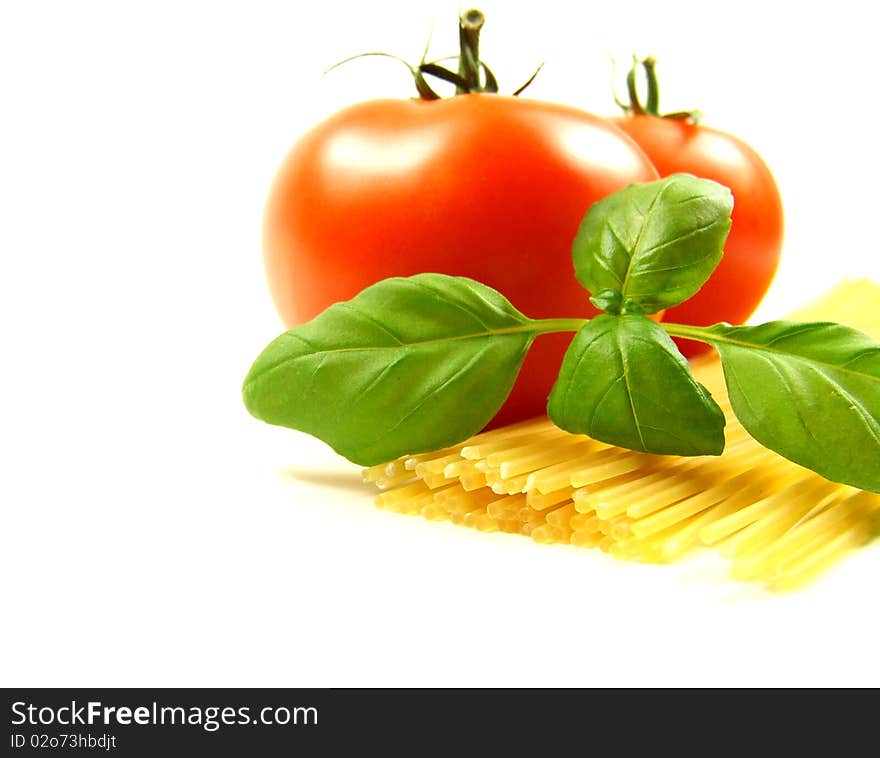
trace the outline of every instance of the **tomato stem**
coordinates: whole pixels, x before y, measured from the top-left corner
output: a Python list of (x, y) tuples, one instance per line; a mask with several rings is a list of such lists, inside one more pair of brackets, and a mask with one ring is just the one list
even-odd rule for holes
[[(414, 66), (398, 56), (383, 52), (369, 52), (353, 56), (331, 66), (327, 71), (357, 58), (368, 56), (383, 56), (402, 62), (411, 72), (419, 97), (423, 100), (436, 100), (441, 98), (431, 87), (425, 77), (430, 76), (455, 85), (455, 94), (482, 93), (496, 93), (500, 90), (497, 79), (489, 67), (479, 58), (479, 45), (480, 33), (485, 21), (484, 13), (476, 9), (471, 9), (459, 16), (459, 33), (460, 51), (458, 55), (444, 57), (431, 61), (427, 61), (428, 45), (418, 65)], [(512, 94), (518, 95), (529, 86), (543, 67), (543, 62), (527, 81)], [(458, 61), (457, 73), (438, 64), (453, 59)]]
[(480, 91), (480, 73), (479, 40), (481, 30), (485, 22), (485, 15), (477, 9), (470, 9), (461, 15), (459, 22), (460, 55), (459, 60), (458, 73), (463, 81), (463, 86), (456, 86), (456, 94)]
[(659, 90), (656, 72), (656, 61), (651, 55), (643, 59), (641, 63), (646, 76), (647, 91), (645, 107), (645, 111), (650, 115), (659, 116)]
[[(655, 67), (657, 62), (651, 55), (640, 61), (635, 55), (632, 64), (628, 72), (626, 80), (629, 103), (622, 106), (627, 112), (637, 115), (644, 115), (659, 116), (659, 90)], [(640, 66), (644, 70), (646, 79), (646, 101), (643, 106), (638, 93), (637, 77)]]
[(637, 69), (639, 64), (638, 60), (634, 58), (633, 63), (627, 74), (626, 80), (629, 103), (625, 108), (629, 113), (637, 115), (645, 115), (646, 112), (640, 101), (636, 80)]
[[(700, 110), (681, 111), (663, 114), (659, 113), (659, 86), (656, 71), (656, 60), (652, 55), (640, 60), (634, 56), (632, 65), (627, 74), (626, 80), (629, 103), (617, 102), (626, 113), (636, 115), (648, 115), (666, 119), (698, 122), (702, 116)], [(644, 70), (646, 82), (646, 100), (643, 106), (638, 93), (637, 74), (640, 67)]]

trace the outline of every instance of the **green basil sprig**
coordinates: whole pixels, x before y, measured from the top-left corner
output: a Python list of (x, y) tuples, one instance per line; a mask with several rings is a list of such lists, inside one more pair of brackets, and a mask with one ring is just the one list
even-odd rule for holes
[(724, 447), (724, 416), (706, 389), (697, 383), (669, 335), (711, 343), (720, 356), (733, 410), (748, 432), (764, 446), (835, 481), (880, 493), (880, 345), (861, 332), (835, 324), (777, 322), (751, 327), (656, 324), (644, 315), (677, 304), (697, 292), (721, 260), (733, 203), (728, 190), (713, 182), (681, 174), (648, 184), (632, 185), (590, 207), (572, 245), (576, 275), (605, 314), (591, 320), (575, 318), (531, 320), (515, 309), (501, 294), (473, 280), (434, 273), (384, 280), (274, 340), (255, 361), (242, 388), (245, 405), (257, 419), (315, 434), (353, 462), (368, 465), (461, 442), (481, 429), (504, 403), (532, 341), (545, 332), (576, 331), (548, 401), (548, 414), (560, 428), (652, 454), (719, 455)]

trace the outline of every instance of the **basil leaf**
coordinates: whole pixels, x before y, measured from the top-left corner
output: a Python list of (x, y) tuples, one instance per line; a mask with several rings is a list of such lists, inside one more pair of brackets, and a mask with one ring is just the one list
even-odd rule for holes
[(526, 353), (537, 332), (535, 325), (496, 291), (471, 279), (424, 273), (410, 278), (390, 278), (367, 288), (350, 301), (335, 304), (309, 322), (278, 337), (257, 358), (244, 382), (243, 397), (249, 413), (267, 422), (304, 431), (322, 439), (348, 459), (362, 465), (372, 465), (406, 454), (438, 449), (462, 441), (480, 430), (496, 413), (508, 395)]
[(687, 455), (720, 454), (724, 447), (724, 415), (707, 390), (692, 377), (687, 362), (661, 327), (645, 317), (636, 315), (612, 316), (603, 315), (595, 318), (578, 332), (566, 353), (558, 379), (549, 397), (548, 413), (557, 426), (574, 433), (582, 433), (605, 442), (649, 453)]
[(581, 224), (573, 244), (573, 259), (577, 278), (593, 296), (610, 289), (620, 293), (621, 301), (628, 299), (638, 304), (644, 313), (652, 313), (678, 304), (695, 294), (710, 276), (721, 259), (723, 246), (730, 228), (733, 199), (729, 189), (717, 183), (685, 174), (675, 174), (659, 181), (643, 184), (634, 184), (599, 201), (590, 208)]
[(831, 480), (880, 493), (880, 345), (865, 334), (849, 327), (825, 322), (801, 323), (778, 321), (750, 327), (715, 326), (702, 329), (684, 328), (680, 330), (712, 344), (720, 354), (733, 410), (749, 433), (763, 445)]

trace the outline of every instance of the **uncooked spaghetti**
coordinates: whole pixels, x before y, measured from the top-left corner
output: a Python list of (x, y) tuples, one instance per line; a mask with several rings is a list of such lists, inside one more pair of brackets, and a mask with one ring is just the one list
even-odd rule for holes
[[(656, 456), (627, 450), (559, 430), (545, 417), (482, 433), (452, 448), (402, 458), (364, 470), (364, 479), (382, 490), (375, 502), (380, 508), (468, 526), (485, 532), (500, 531), (526, 535), (540, 543), (559, 543), (598, 548), (618, 558), (657, 563), (671, 562), (699, 546), (713, 546), (731, 560), (734, 579), (762, 582), (775, 589), (797, 588), (856, 547), (867, 543), (880, 532), (880, 495), (832, 482), (785, 459), (752, 440), (732, 413), (718, 359), (706, 358), (693, 364), (693, 375), (709, 389), (725, 413), (727, 446), (723, 456), (688, 457)], [(880, 287), (864, 281), (841, 284), (818, 302), (793, 314), (799, 320), (835, 320), (880, 338)]]

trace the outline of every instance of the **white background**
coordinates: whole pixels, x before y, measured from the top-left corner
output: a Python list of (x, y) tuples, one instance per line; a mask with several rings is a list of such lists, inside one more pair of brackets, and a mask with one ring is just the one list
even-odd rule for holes
[[(407, 72), (392, 60), (364, 59), (322, 77), (324, 67), (355, 52), (379, 49), (417, 60), (433, 21), (435, 55), (455, 52), (457, 5), (444, 0), (388, 2), (34, 2), (0, 5), (0, 306), (2, 318), (2, 602), (0, 681), (3, 685), (211, 686), (464, 685), (878, 685), (880, 548), (864, 549), (809, 590), (783, 597), (726, 581), (724, 565), (707, 555), (671, 568), (624, 564), (595, 551), (540, 547), (521, 537), (490, 535), (377, 511), (355, 468), (309, 438), (251, 420), (240, 403), (239, 385), (253, 357), (280, 329), (263, 280), (259, 237), (262, 207), (271, 177), (296, 135), (348, 102), (378, 96), (411, 96)], [(547, 64), (529, 94), (610, 114), (608, 51), (625, 62), (631, 51), (658, 56), (665, 109), (702, 108), (706, 123), (740, 135), (758, 149), (776, 174), (788, 214), (784, 262), (759, 317), (777, 317), (846, 275), (880, 278), (880, 248), (876, 231), (878, 158), (875, 37), (880, 15), (874, 2), (543, 2), (487, 2), (482, 51), (509, 92), (543, 59)]]

